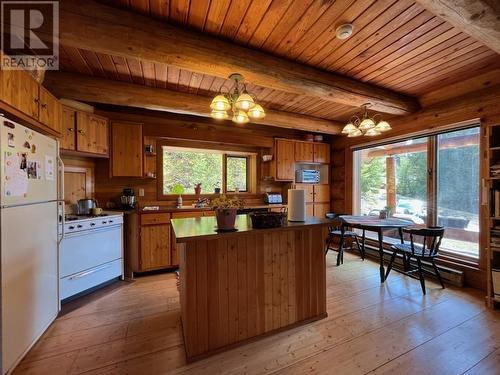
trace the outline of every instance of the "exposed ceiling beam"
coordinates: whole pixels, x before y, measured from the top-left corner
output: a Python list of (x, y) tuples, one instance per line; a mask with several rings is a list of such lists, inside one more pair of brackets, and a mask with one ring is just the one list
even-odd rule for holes
[(493, 50), (500, 54), (500, 2), (497, 0), (417, 0), (422, 6), (434, 14), (445, 20), (458, 29), (469, 35)]
[[(187, 114), (205, 117), (210, 117), (210, 98), (202, 96), (140, 85), (71, 73), (55, 72), (49, 72), (44, 81), (44, 85), (58, 97), (90, 102), (142, 108), (164, 111), (181, 114)], [(253, 123), (298, 130), (328, 134), (339, 134), (342, 128), (342, 124), (333, 121), (287, 112), (277, 111), (266, 109), (266, 118), (259, 120), (252, 120)]]
[(114, 8), (92, 1), (65, 0), (60, 3), (60, 37), (62, 45), (118, 56), (166, 64), (195, 72), (226, 78), (232, 73), (238, 72), (244, 75), (248, 82), (261, 86), (301, 95), (313, 96), (337, 103), (358, 107), (365, 103), (371, 103), (372, 110), (399, 115), (415, 112), (419, 107), (418, 100), (379, 87), (273, 56), (266, 53), (223, 41), (216, 38), (167, 24), (139, 14)]

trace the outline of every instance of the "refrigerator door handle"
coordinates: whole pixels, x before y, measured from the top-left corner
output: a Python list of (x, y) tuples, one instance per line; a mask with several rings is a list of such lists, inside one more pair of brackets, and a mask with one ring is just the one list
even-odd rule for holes
[(64, 208), (65, 210), (64, 204), (65, 206), (64, 197), (64, 171), (65, 167), (64, 163), (60, 157), (61, 156), (57, 156), (58, 164), (59, 168), (58, 169), (59, 174), (58, 199), (59, 200), (58, 205), (60, 205), (59, 213), (61, 218), (61, 224), (57, 228), (61, 228), (58, 234), (58, 244), (60, 244), (64, 237), (65, 233), (64, 234), (65, 226), (65, 215)]

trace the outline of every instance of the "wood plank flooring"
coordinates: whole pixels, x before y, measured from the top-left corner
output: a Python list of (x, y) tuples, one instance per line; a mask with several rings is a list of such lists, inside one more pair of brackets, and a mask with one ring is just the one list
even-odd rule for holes
[(418, 281), (393, 272), (384, 286), (379, 284), (378, 264), (368, 260), (364, 261), (353, 255), (346, 254), (344, 265), (335, 267), (335, 256), (332, 252), (327, 258), (327, 302), (328, 318), (248, 344), (186, 366), (181, 328), (179, 302), (173, 273), (143, 277), (133, 283), (119, 282), (88, 296), (64, 306), (63, 312), (16, 369), (15, 374), (255, 374), (301, 374), (305, 373), (340, 374), (390, 373), (421, 374), (500, 374), (500, 313), (486, 310), (483, 300), (484, 293), (471, 289), (443, 289), (429, 280), (427, 297), (422, 295)]

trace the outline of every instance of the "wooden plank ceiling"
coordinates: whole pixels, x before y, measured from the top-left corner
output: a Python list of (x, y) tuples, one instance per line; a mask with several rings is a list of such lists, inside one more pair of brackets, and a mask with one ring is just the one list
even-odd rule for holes
[[(499, 67), (498, 54), (458, 30), (410, 0), (237, 0), (110, 0), (102, 2), (124, 9), (129, 9), (174, 24), (180, 25), (246, 46), (265, 51), (287, 59), (341, 74), (405, 94), (420, 97), (445, 85), (460, 81)], [(62, 46), (61, 57), (62, 70), (75, 72), (208, 96), (216, 92), (225, 80), (164, 65), (96, 53), (89, 51)], [(334, 120), (345, 121), (359, 109), (317, 99), (249, 85), (249, 89), (256, 94), (259, 101), (270, 108)], [(354, 36), (344, 41), (336, 39), (335, 30), (338, 25), (350, 21), (354, 26)]]

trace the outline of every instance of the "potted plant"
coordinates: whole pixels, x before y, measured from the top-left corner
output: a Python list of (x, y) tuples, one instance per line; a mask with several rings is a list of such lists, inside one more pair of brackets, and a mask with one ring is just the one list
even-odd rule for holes
[(238, 197), (228, 197), (224, 194), (219, 197), (212, 200), (211, 203), (211, 207), (215, 212), (217, 223), (218, 230), (235, 230), (235, 222), (237, 210), (244, 207), (244, 201)]
[(202, 185), (201, 183), (197, 183), (194, 188), (195, 193), (196, 195), (200, 195), (201, 193), (201, 185)]
[(181, 208), (183, 203), (182, 196), (183, 193), (184, 195), (185, 190), (184, 186), (179, 183), (176, 183), (172, 188), (172, 193), (178, 195), (176, 207), (179, 208)]

